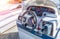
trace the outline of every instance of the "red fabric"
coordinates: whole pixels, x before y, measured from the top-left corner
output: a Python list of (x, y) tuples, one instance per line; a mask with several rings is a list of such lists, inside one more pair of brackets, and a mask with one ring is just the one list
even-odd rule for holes
[(41, 30), (42, 29), (38, 26), (37, 30)]

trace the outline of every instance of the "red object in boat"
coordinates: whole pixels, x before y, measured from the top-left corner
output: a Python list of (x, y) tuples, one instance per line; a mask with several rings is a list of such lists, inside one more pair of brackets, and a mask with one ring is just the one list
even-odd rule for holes
[(41, 30), (42, 29), (38, 26), (37, 30)]

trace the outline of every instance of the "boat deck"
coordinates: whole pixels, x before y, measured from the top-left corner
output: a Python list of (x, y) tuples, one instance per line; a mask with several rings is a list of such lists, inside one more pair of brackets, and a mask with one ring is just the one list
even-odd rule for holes
[(6, 31), (1, 34), (0, 35), (0, 39), (19, 39), (19, 36), (17, 26), (15, 26), (10, 29)]

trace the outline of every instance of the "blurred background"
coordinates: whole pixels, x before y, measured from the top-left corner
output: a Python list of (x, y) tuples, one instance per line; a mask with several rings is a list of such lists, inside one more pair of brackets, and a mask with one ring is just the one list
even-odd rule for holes
[[(29, 0), (0, 0), (0, 39), (19, 39), (18, 31), (17, 27), (16, 22), (18, 16), (21, 12), (24, 5), (28, 3)], [(59, 12), (58, 14), (60, 15), (60, 0), (49, 0), (55, 3), (58, 9), (58, 13)]]

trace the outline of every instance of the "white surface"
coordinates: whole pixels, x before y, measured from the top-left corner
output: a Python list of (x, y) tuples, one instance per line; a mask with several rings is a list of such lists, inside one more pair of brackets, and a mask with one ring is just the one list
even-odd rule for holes
[(39, 37), (30, 33), (31, 32), (28, 32), (20, 28), (18, 28), (20, 39), (43, 39)]
[(21, 9), (17, 9), (15, 10), (14, 10), (10, 13), (5, 15), (1, 15), (0, 18), (0, 33), (2, 33), (12, 27), (16, 25), (16, 20), (21, 11)]
[(58, 35), (56, 39), (60, 39), (60, 31), (59, 31)]
[(16, 25), (14, 26), (8, 30), (2, 33), (2, 34), (13, 33), (18, 32), (17, 26)]
[(16, 22), (14, 20), (12, 23), (8, 24), (2, 28), (0, 28), (0, 33), (2, 33), (14, 26), (16, 25)]
[(14, 16), (13, 16), (1, 22), (0, 23), (0, 28), (5, 25), (14, 20), (16, 20), (18, 15)]

